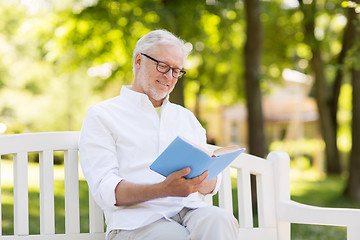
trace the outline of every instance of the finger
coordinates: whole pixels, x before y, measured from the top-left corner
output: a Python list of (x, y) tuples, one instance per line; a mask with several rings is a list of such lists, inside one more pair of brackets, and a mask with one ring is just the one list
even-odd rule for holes
[(209, 172), (208, 170), (202, 173), (202, 174), (197, 177), (192, 179), (194, 182), (194, 184), (200, 184), (205, 181), (206, 181), (207, 177), (208, 179)]
[(206, 181), (209, 176), (209, 171), (208, 170), (206, 171), (201, 175), (203, 178), (201, 182), (202, 182)]
[(191, 168), (190, 167), (186, 167), (186, 168), (180, 170), (173, 173), (174, 175), (178, 177), (182, 177), (187, 175), (191, 172)]

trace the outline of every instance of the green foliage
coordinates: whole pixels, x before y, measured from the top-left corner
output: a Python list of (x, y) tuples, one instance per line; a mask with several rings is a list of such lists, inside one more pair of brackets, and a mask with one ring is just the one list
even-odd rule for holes
[[(183, 81), (185, 86), (185, 102), (187, 106), (194, 106), (201, 96), (206, 96), (211, 107), (219, 105), (230, 105), (244, 99), (244, 86), (243, 47), (245, 40), (245, 16), (243, 3), (236, 0), (204, 1), (180, 0), (143, 0), (127, 1), (105, 0), (92, 1), (56, 0), (45, 6), (27, 5), (19, 1), (0, 1), (0, 121), (8, 126), (8, 133), (65, 130), (79, 130), (86, 111), (93, 103), (118, 95), (121, 85), (132, 83), (132, 51), (138, 38), (153, 29), (164, 28), (170, 30), (190, 43), (193, 49), (186, 67), (188, 73)], [(283, 69), (288, 68), (307, 73), (312, 54), (308, 45), (304, 44), (304, 35), (302, 29), (303, 15), (297, 6), (285, 6), (283, 0), (262, 1), (263, 46), (261, 87), (264, 92), (270, 92), (274, 82), (281, 85)], [(341, 49), (341, 39), (346, 20), (344, 12), (347, 6), (341, 5), (335, 0), (318, 1), (318, 11), (316, 15), (316, 31), (329, 63), (326, 67), (328, 75), (333, 76), (339, 67), (334, 60)], [(356, 62), (357, 53), (355, 49), (349, 55), (349, 62)]]
[(298, 139), (300, 140), (279, 141), (275, 141), (270, 144), (269, 149), (271, 151), (283, 151), (288, 153), (291, 159), (295, 158), (300, 153), (311, 158), (318, 152), (324, 149), (324, 144), (323, 140), (319, 139)]

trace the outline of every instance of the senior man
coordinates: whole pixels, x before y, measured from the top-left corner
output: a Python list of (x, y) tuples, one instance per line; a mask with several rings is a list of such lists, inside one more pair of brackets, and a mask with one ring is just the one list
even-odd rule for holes
[(91, 193), (97, 203), (104, 211), (107, 227), (107, 240), (129, 239), (164, 240), (183, 240), (187, 239), (226, 240), (237, 239), (238, 233), (238, 224), (235, 218), (225, 210), (214, 206), (207, 206), (203, 199), (203, 195), (216, 194), (221, 177), (208, 181), (208, 172), (191, 179), (184, 178), (192, 169), (186, 168), (171, 174), (166, 178), (149, 169), (150, 165), (169, 144), (178, 136), (184, 137), (199, 145), (206, 147), (206, 132), (192, 113), (185, 108), (169, 102), (168, 98), (176, 83), (186, 73), (183, 69), (184, 63), (189, 53), (183, 41), (166, 30), (155, 30), (143, 36), (137, 43), (133, 53), (133, 68), (134, 78), (132, 86), (123, 86), (119, 96), (94, 105), (89, 110), (84, 120), (79, 143), (81, 165)]

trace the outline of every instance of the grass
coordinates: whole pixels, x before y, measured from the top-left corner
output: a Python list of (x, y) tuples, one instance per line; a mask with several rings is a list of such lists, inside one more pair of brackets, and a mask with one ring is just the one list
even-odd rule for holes
[[(2, 224), (2, 231), (3, 235), (11, 235), (14, 233), (13, 214), (13, 176), (12, 161), (2, 160), (1, 163), (1, 190)], [(39, 172), (37, 163), (29, 163), (28, 167), (29, 201), (29, 230), (30, 234), (40, 234), (40, 216), (39, 193)], [(63, 166), (55, 165), (54, 168), (54, 190), (55, 198), (54, 196), (55, 218), (55, 233), (65, 233), (65, 199)], [(79, 189), (80, 201), (79, 199), (80, 219), (81, 224), (80, 229), (81, 232), (89, 232), (89, 219), (88, 208), (89, 204), (88, 186), (81, 173), (80, 174)]]
[[(14, 232), (13, 227), (13, 190), (11, 186), (2, 186), (2, 227), (3, 235), (12, 235)], [(55, 233), (65, 233), (65, 213), (64, 182), (59, 180), (54, 181), (55, 195), (54, 201), (55, 213)], [(39, 193), (39, 189), (35, 188), (29, 188), (29, 228), (30, 234), (40, 234), (40, 216)], [(80, 220), (81, 224), (80, 229), (81, 232), (89, 232), (89, 228), (88, 221), (89, 223), (88, 206), (88, 189), (87, 184), (84, 180), (80, 180), (79, 185), (80, 203), (79, 201), (80, 211)]]
[[(291, 173), (291, 198), (295, 201), (311, 205), (325, 207), (339, 207), (360, 208), (360, 203), (352, 199), (342, 196), (346, 183), (346, 177), (337, 175), (333, 175), (327, 176), (318, 172), (313, 170), (301, 171), (293, 169)], [(325, 226), (297, 224), (292, 224), (292, 231), (291, 235), (293, 240), (341, 240), (346, 239), (346, 228), (344, 227)]]
[[(342, 195), (346, 182), (346, 177), (342, 176), (328, 176), (312, 169), (302, 170), (296, 167), (293, 167), (290, 174), (291, 176), (291, 199), (300, 203), (323, 207), (337, 207), (360, 208), (360, 203), (352, 199), (345, 197)], [(346, 239), (346, 227), (328, 226), (318, 225), (296, 224), (291, 224), (291, 240), (341, 240)], [(237, 197), (233, 197), (234, 215), (238, 217)], [(254, 226), (257, 227), (257, 217), (256, 215), (257, 209), (253, 209), (254, 215)], [(233, 188), (232, 193), (233, 196), (237, 196), (237, 190)], [(214, 200), (216, 206), (218, 201), (217, 196), (215, 195)], [(236, 179), (233, 179), (232, 186), (236, 186)]]
[[(308, 170), (304, 171), (293, 168), (291, 172), (291, 195), (293, 200), (303, 203), (317, 206), (332, 207), (345, 207), (360, 208), (360, 204), (353, 200), (343, 197), (342, 194), (346, 180), (344, 176), (327, 176), (313, 170)], [(1, 177), (2, 185), (1, 193), (2, 209), (2, 228), (4, 236), (13, 234), (13, 206), (12, 171), (12, 161), (2, 161), (1, 165), (2, 171)], [(342, 227), (320, 226), (296, 224), (292, 224), (292, 240), (339, 240), (346, 239), (346, 229)], [(38, 165), (34, 163), (29, 163), (29, 229), (31, 234), (39, 234), (40, 230), (39, 201), (38, 174)], [(55, 202), (55, 229), (56, 233), (65, 233), (65, 206), (64, 193), (63, 170), (61, 166), (55, 166), (54, 178)], [(80, 174), (81, 178), (79, 182), (80, 206), (80, 212), (81, 232), (89, 232), (88, 219), (88, 188), (86, 182)], [(234, 215), (238, 216), (237, 203), (237, 199), (234, 198), (233, 207), (234, 205)], [(233, 196), (236, 196), (236, 189), (233, 189)], [(255, 227), (257, 221), (255, 216)], [(235, 187), (235, 178), (233, 184)]]

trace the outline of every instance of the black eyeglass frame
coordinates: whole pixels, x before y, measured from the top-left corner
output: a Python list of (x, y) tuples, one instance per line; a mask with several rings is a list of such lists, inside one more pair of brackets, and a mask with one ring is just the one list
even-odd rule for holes
[[(182, 69), (178, 68), (174, 68), (168, 65), (167, 63), (157, 60), (150, 56), (144, 53), (139, 53), (142, 55), (152, 60), (157, 63), (156, 65), (156, 69), (158, 72), (166, 74), (171, 68), (172, 72), (172, 77), (179, 79), (183, 77), (186, 73), (186, 71)], [(168, 67), (166, 71), (159, 70), (159, 63), (166, 65)], [(174, 70), (179, 70), (179, 76), (174, 76)]]

